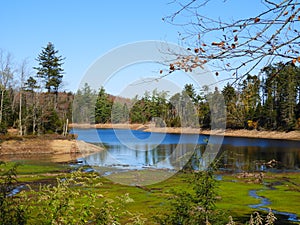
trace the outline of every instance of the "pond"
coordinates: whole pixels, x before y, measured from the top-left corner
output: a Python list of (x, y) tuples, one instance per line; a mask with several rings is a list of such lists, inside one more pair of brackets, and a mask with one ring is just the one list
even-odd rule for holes
[[(178, 165), (178, 158), (185, 156), (190, 156), (195, 151), (196, 155), (200, 155), (207, 151), (207, 145), (212, 146), (219, 151), (213, 153), (220, 158), (221, 168), (223, 170), (236, 172), (245, 171), (271, 171), (275, 172), (280, 171), (300, 171), (300, 142), (294, 141), (250, 138), (224, 137), (211, 136), (188, 134), (175, 134), (155, 133), (145, 132), (137, 130), (91, 129), (77, 129), (72, 131), (78, 135), (78, 140), (81, 140), (103, 146), (107, 150), (90, 155), (85, 156), (83, 161), (92, 166), (99, 166), (130, 170), (132, 169), (137, 170), (148, 168), (167, 169), (175, 169), (185, 166), (188, 160), (180, 160)], [(198, 161), (192, 160), (192, 164), (195, 168)]]

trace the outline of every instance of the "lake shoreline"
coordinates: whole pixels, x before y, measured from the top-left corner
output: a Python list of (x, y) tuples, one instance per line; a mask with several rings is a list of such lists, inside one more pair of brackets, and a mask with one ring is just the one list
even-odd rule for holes
[(172, 134), (195, 134), (212, 135), (216, 135), (228, 137), (256, 138), (267, 139), (290, 140), (296, 141), (300, 141), (300, 131), (292, 131), (288, 132), (276, 131), (268, 131), (248, 130), (244, 129), (236, 130), (229, 129), (223, 130), (205, 130), (197, 128), (190, 128), (192, 127), (183, 128), (175, 127), (177, 128), (170, 127), (166, 127), (162, 128), (156, 127), (152, 124), (113, 124), (110, 123), (106, 124), (70, 124), (69, 128), (82, 129), (91, 129), (95, 128), (100, 129), (126, 129), (139, 130), (147, 132), (169, 133)]
[(61, 163), (74, 161), (77, 158), (105, 150), (102, 147), (87, 143), (83, 141), (79, 141), (74, 139), (62, 139), (45, 136), (36, 136), (24, 138), (19, 136), (11, 137), (11, 139), (2, 141), (0, 144), (0, 160), (7, 161), (12, 158), (18, 158), (18, 156), (25, 156), (29, 159), (38, 155), (43, 156), (47, 158), (52, 162), (56, 162)]

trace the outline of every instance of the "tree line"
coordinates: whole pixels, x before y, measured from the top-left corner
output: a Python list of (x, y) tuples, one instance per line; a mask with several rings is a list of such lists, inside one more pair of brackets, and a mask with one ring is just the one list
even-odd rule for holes
[[(228, 84), (221, 89), (216, 88), (214, 91), (208, 91), (209, 87), (203, 87), (203, 89), (197, 92), (192, 84), (186, 84), (182, 92), (169, 96), (168, 92), (164, 91), (159, 92), (155, 90), (151, 92), (145, 92), (143, 96), (137, 96), (132, 99), (117, 98), (107, 93), (102, 86), (98, 93), (90, 88), (87, 84), (77, 92), (75, 99), (77, 102), (78, 108), (74, 107), (74, 112), (77, 116), (74, 122), (93, 123), (122, 123), (126, 122), (135, 123), (143, 123), (154, 122), (156, 126), (179, 127), (197, 127), (205, 129), (211, 128), (213, 123), (226, 123), (226, 128), (231, 129), (281, 130), (286, 131), (294, 130), (300, 128), (300, 68), (291, 63), (279, 63), (265, 67), (261, 71), (260, 76), (253, 75), (249, 75), (244, 79), (242, 83), (234, 85)], [(226, 109), (226, 115), (220, 114), (215, 116), (214, 111), (221, 111)], [(225, 101), (223, 105), (217, 102)], [(92, 103), (92, 107), (87, 107)]]
[(34, 76), (25, 60), (17, 69), (14, 65), (10, 54), (0, 50), (0, 133), (6, 133), (8, 128), (17, 128), (20, 135), (29, 134), (58, 133), (66, 134), (68, 123), (145, 123), (152, 122), (159, 127), (165, 126), (170, 127), (194, 127), (206, 129), (222, 127), (222, 123), (227, 128), (236, 129), (284, 130), (288, 131), (300, 128), (300, 68), (293, 63), (279, 63), (270, 65), (262, 69), (260, 75), (248, 75), (241, 83), (233, 85), (229, 83), (221, 89), (210, 90), (207, 86), (197, 91), (192, 84), (186, 84), (181, 93), (177, 93), (171, 96), (167, 91), (157, 91), (147, 92), (142, 96), (137, 96), (132, 99), (113, 96), (107, 93), (103, 87), (96, 91), (86, 84), (75, 93), (60, 92), (64, 71), (62, 67), (64, 58), (60, 56), (52, 43), (48, 43), (37, 57), (38, 66), (33, 68), (35, 71)]

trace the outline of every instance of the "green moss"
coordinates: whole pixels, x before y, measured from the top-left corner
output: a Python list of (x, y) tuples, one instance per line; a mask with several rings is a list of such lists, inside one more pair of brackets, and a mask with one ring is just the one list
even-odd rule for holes
[[(61, 175), (67, 171), (70, 170), (70, 167), (66, 165), (51, 163), (42, 163), (42, 164), (23, 162), (17, 162), (18, 165), (17, 170), (17, 178), (19, 182), (29, 182), (29, 183), (34, 181), (46, 179), (54, 179), (58, 176)], [(0, 164), (0, 174), (3, 173), (13, 167), (13, 165), (17, 163), (15, 162), (10, 162), (6, 163)]]
[(252, 184), (240, 182), (226, 181), (222, 181), (221, 183), (220, 181), (219, 192), (220, 200), (217, 204), (217, 207), (222, 208), (220, 209), (231, 211), (229, 212), (235, 216), (239, 216), (247, 214), (248, 215), (252, 213), (253, 211), (248, 205), (252, 204), (256, 204), (260, 202), (258, 199), (255, 199), (249, 196), (249, 191), (255, 189), (259, 189), (263, 188), (263, 185), (256, 184)]
[(18, 164), (17, 173), (20, 174), (39, 174), (46, 173), (61, 172), (65, 170), (70, 167), (65, 165), (52, 163), (44, 163), (44, 162), (40, 164), (36, 163), (29, 163), (25, 161), (24, 162), (20, 161), (16, 162), (11, 162), (5, 163), (0, 165), (0, 170), (3, 171), (10, 168), (15, 164), (17, 163)]
[(300, 210), (300, 201), (299, 203), (300, 195), (300, 173), (289, 173), (287, 174), (277, 174), (273, 175), (272, 179), (266, 179), (269, 186), (273, 188), (267, 188), (263, 190), (258, 193), (259, 195), (269, 199), (271, 203), (270, 207), (275, 210), (286, 212), (297, 213), (299, 214)]

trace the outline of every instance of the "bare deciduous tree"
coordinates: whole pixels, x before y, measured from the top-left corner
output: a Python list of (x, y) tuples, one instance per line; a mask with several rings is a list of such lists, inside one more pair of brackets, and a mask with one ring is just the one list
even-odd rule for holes
[(13, 62), (12, 61), (12, 55), (9, 53), (7, 53), (0, 49), (0, 102), (0, 124), (1, 124), (3, 119), (4, 99), (5, 92), (7, 89), (10, 83), (13, 79), (13, 74), (14, 72), (12, 66)]
[(22, 137), (23, 133), (23, 126), (22, 119), (23, 121), (22, 115), (22, 111), (23, 103), (22, 105), (23, 99), (23, 93), (25, 82), (26, 81), (29, 74), (30, 74), (28, 66), (28, 60), (25, 59), (21, 64), (18, 72), (19, 72), (20, 83), (19, 98), (19, 133)]

